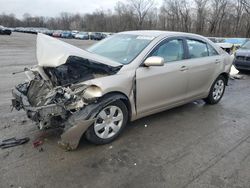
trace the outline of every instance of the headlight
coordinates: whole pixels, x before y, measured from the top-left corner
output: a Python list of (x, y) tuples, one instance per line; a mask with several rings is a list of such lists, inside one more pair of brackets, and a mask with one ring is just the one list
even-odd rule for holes
[(101, 88), (95, 85), (93, 85), (89, 87), (84, 91), (83, 96), (84, 98), (88, 100), (88, 99), (92, 99), (95, 98), (100, 97), (102, 96), (102, 92)]

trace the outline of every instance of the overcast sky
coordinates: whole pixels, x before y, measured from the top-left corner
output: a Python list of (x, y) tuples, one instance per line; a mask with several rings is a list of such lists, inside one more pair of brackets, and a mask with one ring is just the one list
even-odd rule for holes
[[(96, 10), (97, 9), (105, 9), (103, 10), (109, 9), (113, 10), (113, 9), (115, 5), (119, 0), (0, 0), (0, 13), (4, 13), (8, 14), (13, 13), (19, 18), (23, 18), (22, 17), (24, 13), (28, 13), (32, 15), (33, 16), (58, 16), (60, 12), (81, 13), (90, 13)], [(155, 0), (158, 6), (161, 4), (162, 0)], [(125, 0), (121, 0), (119, 1), (126, 2), (126, 0)]]

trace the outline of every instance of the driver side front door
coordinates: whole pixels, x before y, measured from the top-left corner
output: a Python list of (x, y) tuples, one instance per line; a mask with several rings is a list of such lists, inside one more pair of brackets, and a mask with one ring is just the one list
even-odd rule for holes
[(165, 63), (163, 66), (155, 67), (154, 66), (148, 67), (142, 66), (137, 69), (136, 74), (136, 102), (137, 112), (138, 116), (142, 116), (150, 114), (175, 105), (181, 103), (185, 100), (186, 96), (187, 87), (188, 79), (188, 65), (186, 65), (186, 51), (184, 47), (184, 41), (181, 39), (176, 38), (172, 39), (169, 39), (160, 43), (150, 54), (149, 56), (159, 56), (164, 58)]

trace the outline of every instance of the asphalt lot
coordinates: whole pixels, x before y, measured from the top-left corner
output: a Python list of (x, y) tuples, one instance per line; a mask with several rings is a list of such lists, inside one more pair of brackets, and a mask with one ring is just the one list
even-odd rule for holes
[[(60, 136), (57, 130), (42, 132), (37, 129), (35, 124), (28, 120), (24, 112), (11, 111), (10, 105), (11, 93), (11, 87), (25, 79), (25, 74), (12, 75), (11, 73), (36, 64), (36, 55), (35, 51), (36, 35), (16, 33), (10, 36), (0, 36), (0, 133), (0, 140), (16, 136), (20, 137), (29, 136), (32, 140), (24, 145), (3, 150), (0, 150), (0, 187), (44, 188), (81, 187), (134, 187), (138, 188), (143, 187), (187, 187), (191, 188), (200, 187), (225, 187), (250, 188), (250, 75), (245, 75), (243, 80), (230, 80), (223, 99), (219, 104), (213, 106), (205, 105), (201, 100), (170, 110), (141, 119), (129, 124), (121, 136), (113, 143), (101, 146), (92, 145), (83, 140), (77, 150), (72, 152), (67, 152), (56, 146)], [(93, 41), (70, 40), (64, 39), (68, 42), (82, 48), (90, 45)], [(33, 148), (32, 141), (42, 139), (45, 143), (37, 148)]]

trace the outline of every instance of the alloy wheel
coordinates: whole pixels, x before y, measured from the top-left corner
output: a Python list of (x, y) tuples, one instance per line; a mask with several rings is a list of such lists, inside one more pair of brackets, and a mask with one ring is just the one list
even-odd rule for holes
[(107, 107), (101, 110), (97, 116), (96, 120), (94, 124), (94, 129), (95, 133), (98, 137), (103, 139), (107, 139), (112, 137), (118, 133), (123, 123), (124, 118), (122, 110), (119, 107), (115, 106), (107, 106)]
[(212, 95), (213, 93), (213, 97), (215, 101), (219, 100), (222, 96), (224, 91), (224, 81), (220, 79), (218, 80), (217, 81), (214, 85), (213, 91)]

